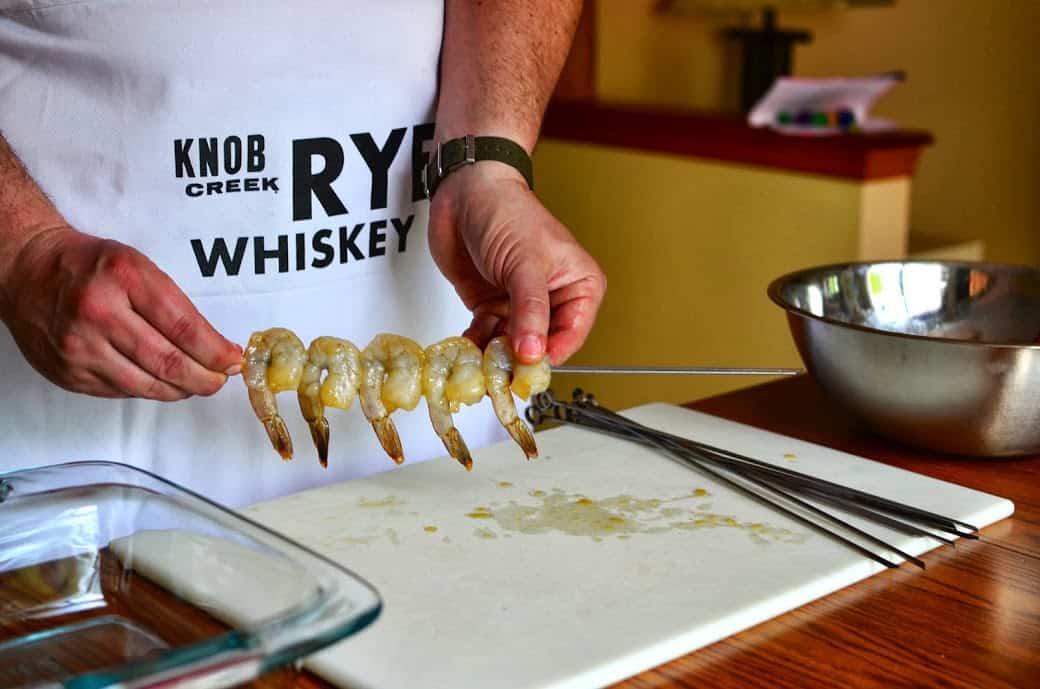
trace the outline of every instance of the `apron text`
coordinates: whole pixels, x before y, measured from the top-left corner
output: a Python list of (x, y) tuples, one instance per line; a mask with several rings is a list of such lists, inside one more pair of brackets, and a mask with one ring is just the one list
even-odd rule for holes
[(214, 238), (208, 246), (199, 238), (189, 240), (202, 277), (212, 277), (220, 272), (228, 276), (237, 276), (244, 270), (253, 274), (282, 273), (312, 269), (320, 269), (395, 253), (404, 253), (407, 249), (407, 241), (414, 219), (414, 214), (401, 219), (397, 217), (331, 228), (322, 228), (310, 234), (303, 232), (277, 235), (273, 237), (257, 236), (238, 237), (231, 241), (221, 237)]

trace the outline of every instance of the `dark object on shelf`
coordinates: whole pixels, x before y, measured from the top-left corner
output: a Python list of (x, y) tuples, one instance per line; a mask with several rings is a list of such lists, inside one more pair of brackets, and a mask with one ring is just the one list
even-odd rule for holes
[(738, 40), (742, 45), (741, 88), (741, 110), (746, 113), (750, 111), (758, 100), (768, 91), (777, 77), (791, 75), (793, 60), (792, 61), (793, 46), (797, 43), (809, 43), (812, 37), (810, 32), (803, 30), (785, 30), (777, 27), (775, 9), (767, 7), (763, 11), (762, 27), (757, 29), (741, 28), (731, 28), (726, 31), (726, 36)]
[(792, 55), (794, 44), (811, 42), (812, 34), (805, 30), (783, 30), (776, 27), (776, 11), (781, 10), (816, 11), (892, 6), (896, 0), (656, 0), (656, 12), (674, 15), (691, 14), (705, 16), (720, 16), (763, 11), (762, 28), (733, 27), (723, 34), (741, 42), (743, 49), (741, 89), (741, 111), (747, 114), (778, 77), (791, 75), (792, 70)]

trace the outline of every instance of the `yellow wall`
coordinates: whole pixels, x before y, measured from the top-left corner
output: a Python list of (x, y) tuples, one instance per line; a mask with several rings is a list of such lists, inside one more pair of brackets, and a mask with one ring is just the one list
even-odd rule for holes
[(730, 22), (713, 18), (663, 16), (652, 10), (657, 0), (585, 0), (596, 3), (597, 46), (596, 89), (598, 97), (609, 100), (688, 106), (703, 109), (719, 109), (722, 103), (736, 101), (736, 83), (723, 77), (737, 58), (736, 52), (718, 33)]
[[(804, 75), (862, 75), (898, 68), (907, 69), (910, 78), (881, 100), (876, 113), (904, 124), (930, 130), (938, 143), (925, 153), (911, 193), (911, 231), (959, 240), (984, 239), (987, 259), (1040, 265), (1040, 61), (1037, 57), (1040, 0), (897, 0), (895, 7), (837, 11), (780, 13), (781, 25), (813, 30), (814, 43), (796, 48), (795, 71)], [(598, 93), (606, 99), (686, 105), (711, 109), (733, 107), (737, 74), (733, 48), (717, 36), (720, 28), (734, 22), (699, 15), (663, 16), (652, 12), (656, 0), (599, 0), (597, 5)]]
[[(535, 156), (539, 196), (571, 229), (608, 272), (609, 288), (597, 325), (583, 349), (571, 363), (608, 365), (801, 366), (782, 311), (765, 296), (769, 281), (786, 272), (807, 266), (853, 259), (859, 254), (863, 203), (884, 203), (885, 193), (899, 198), (906, 193), (896, 184), (862, 185), (854, 182), (550, 140), (542, 141)], [(680, 402), (760, 382), (750, 378), (702, 377), (554, 376), (554, 390), (565, 395), (577, 384), (595, 392), (609, 406), (621, 408), (648, 401)]]

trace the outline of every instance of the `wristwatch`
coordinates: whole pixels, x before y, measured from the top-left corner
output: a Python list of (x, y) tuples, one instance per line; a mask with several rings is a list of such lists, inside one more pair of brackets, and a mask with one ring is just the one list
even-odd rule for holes
[(533, 191), (533, 168), (531, 160), (526, 151), (518, 144), (508, 139), (499, 137), (466, 135), (460, 138), (450, 140), (439, 145), (422, 170), (422, 182), (426, 198), (431, 199), (438, 186), (448, 174), (462, 166), (484, 160), (493, 160), (507, 164), (517, 169), (523, 176), (529, 186)]

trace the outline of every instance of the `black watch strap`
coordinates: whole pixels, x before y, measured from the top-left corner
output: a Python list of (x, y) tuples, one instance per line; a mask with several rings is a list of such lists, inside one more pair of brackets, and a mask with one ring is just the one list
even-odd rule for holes
[(492, 160), (507, 164), (517, 169), (524, 177), (529, 187), (533, 190), (533, 168), (531, 160), (527, 153), (521, 146), (506, 138), (467, 135), (461, 138), (453, 139), (441, 144), (431, 156), (422, 173), (423, 184), (427, 199), (431, 198), (442, 180), (454, 170), (462, 166), (484, 160)]

